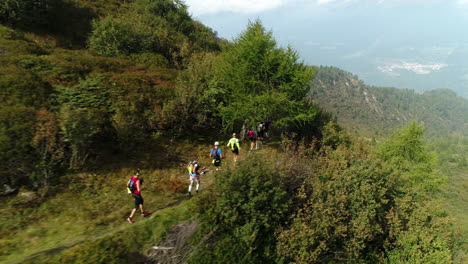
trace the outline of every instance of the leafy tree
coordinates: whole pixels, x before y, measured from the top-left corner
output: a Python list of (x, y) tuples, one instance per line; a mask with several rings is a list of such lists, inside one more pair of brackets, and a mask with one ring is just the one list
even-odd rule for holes
[(402, 219), (402, 217), (391, 214), (392, 228), (396, 241), (392, 246), (388, 253), (387, 263), (395, 264), (412, 263), (429, 263), (433, 264), (442, 263), (453, 263), (452, 254), (453, 242), (453, 236), (452, 229), (453, 221), (447, 215), (441, 205), (434, 201), (424, 202), (417, 204), (411, 201), (407, 201), (406, 210), (411, 211), (409, 219)]
[(389, 236), (387, 243), (389, 263), (451, 263), (451, 239), (450, 230), (451, 222), (444, 211), (440, 209), (436, 199), (441, 188), (445, 182), (445, 178), (436, 169), (435, 155), (429, 151), (422, 137), (425, 128), (412, 121), (407, 127), (401, 129), (379, 146), (378, 152), (380, 157), (395, 168), (396, 185), (392, 189), (396, 196), (394, 206), (387, 216), (388, 220)]
[(299, 62), (297, 53), (290, 48), (285, 49), (277, 48), (271, 32), (267, 32), (260, 22), (260, 20), (249, 24), (247, 29), (231, 44), (227, 45), (219, 56), (210, 55), (194, 56), (186, 70), (181, 75), (180, 81), (182, 101), (175, 111), (184, 112), (179, 115), (195, 121), (194, 126), (205, 126), (208, 130), (219, 129), (225, 132), (240, 129), (242, 125), (256, 126), (257, 122), (267, 119), (274, 120), (274, 125), (284, 131), (295, 132), (302, 136), (318, 136), (320, 132), (316, 128), (321, 127), (326, 119), (320, 110), (307, 99), (308, 83), (313, 74), (313, 69)]
[(80, 84), (74, 87), (59, 87), (59, 101), (61, 104), (59, 116), (60, 116), (60, 126), (64, 137), (64, 141), (69, 143), (72, 151), (69, 164), (70, 168), (78, 168), (84, 165), (89, 156), (93, 153), (98, 153), (97, 146), (113, 135), (110, 123), (109, 108), (110, 104), (109, 97), (109, 91), (103, 84), (103, 78), (98, 76), (89, 78), (80, 82)]
[(430, 152), (428, 147), (423, 140), (422, 136), (426, 128), (420, 125), (415, 122), (411, 122), (408, 126), (398, 131), (380, 145), (378, 151), (380, 157), (384, 160), (389, 162), (401, 171), (401, 175), (399, 178), (401, 188), (408, 188), (412, 190), (419, 190), (413, 192), (423, 196), (430, 192), (437, 191), (446, 179), (440, 175), (435, 171), (436, 163), (436, 157), (434, 153)]
[(323, 127), (322, 132), (322, 143), (333, 148), (337, 148), (340, 145), (350, 146), (351, 142), (350, 138), (346, 133), (336, 122), (330, 121), (328, 124)]
[(182, 134), (186, 131), (190, 131), (190, 133), (205, 134), (213, 133), (213, 131), (218, 131), (218, 129), (214, 130), (213, 128), (219, 128), (220, 120), (216, 115), (219, 104), (218, 99), (223, 90), (211, 84), (214, 82), (214, 71), (216, 55), (212, 53), (202, 53), (192, 57), (190, 62), (185, 70), (180, 73), (178, 77), (176, 89), (177, 97), (172, 103), (166, 107), (169, 121), (171, 119), (171, 126), (175, 128), (178, 133)]
[(215, 69), (215, 85), (223, 90), (216, 99), (220, 102), (219, 113), (223, 123), (223, 129), (229, 131), (239, 126), (247, 119), (251, 120), (252, 124), (267, 117), (275, 119), (275, 125), (282, 128), (299, 127), (313, 120), (317, 115), (318, 111), (305, 98), (308, 88), (308, 84), (313, 74), (312, 69), (299, 62), (297, 53), (290, 48), (285, 49), (277, 48), (271, 32), (266, 31), (259, 20), (249, 24), (246, 30), (221, 54), (219, 63)]
[(56, 179), (54, 173), (62, 162), (65, 154), (65, 147), (60, 131), (57, 119), (55, 114), (45, 109), (40, 109), (36, 114), (36, 124), (35, 133), (32, 140), (32, 144), (39, 154), (38, 157), (40, 158), (37, 164), (38, 173), (35, 180), (41, 182), (46, 189), (51, 185), (51, 179)]

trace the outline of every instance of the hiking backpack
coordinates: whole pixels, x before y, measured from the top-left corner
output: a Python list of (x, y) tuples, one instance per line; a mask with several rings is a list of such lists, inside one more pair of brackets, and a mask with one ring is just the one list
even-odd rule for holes
[(220, 151), (219, 147), (218, 149), (213, 148), (212, 151), (212, 158), (216, 160), (222, 159), (221, 158), (221, 157), (219, 153), (219, 149)]
[(135, 193), (134, 192), (136, 189), (137, 191), (136, 182), (133, 178), (134, 177), (130, 178), (130, 181), (128, 185), (128, 189), (129, 189), (131, 193)]
[(192, 173), (194, 163), (193, 165), (193, 162), (190, 162), (187, 167), (188, 172), (191, 173)]
[(249, 138), (254, 138), (256, 135), (254, 131), (253, 130), (249, 130), (247, 134)]

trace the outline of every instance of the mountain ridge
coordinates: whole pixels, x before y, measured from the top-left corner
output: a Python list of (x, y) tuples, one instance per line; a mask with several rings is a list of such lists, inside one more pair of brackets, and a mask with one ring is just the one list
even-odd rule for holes
[(463, 134), (468, 124), (468, 101), (451, 90), (447, 89), (438, 89), (420, 93), (407, 89), (371, 86), (366, 84), (353, 74), (334, 67), (316, 67), (316, 74), (311, 83), (310, 95), (315, 103), (336, 116), (339, 122), (355, 133), (368, 137), (379, 137), (387, 135), (390, 130), (404, 125), (413, 120), (426, 124), (429, 136), (443, 136), (451, 134)]

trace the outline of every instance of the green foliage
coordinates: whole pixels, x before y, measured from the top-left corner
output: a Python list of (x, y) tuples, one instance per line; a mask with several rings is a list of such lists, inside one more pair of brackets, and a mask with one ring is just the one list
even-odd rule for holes
[(0, 88), (2, 91), (0, 98), (4, 105), (15, 106), (13, 105), (21, 104), (38, 108), (46, 105), (48, 97), (52, 92), (52, 88), (49, 84), (44, 82), (36, 75), (30, 71), (11, 65), (0, 69), (2, 76), (0, 80)]
[(65, 47), (83, 47), (88, 34), (90, 30), (90, 23), (93, 18), (113, 11), (122, 4), (116, 1), (102, 0), (98, 1), (78, 0), (30, 0), (26, 1), (20, 0), (4, 0), (0, 5), (0, 23), (29, 32), (35, 32), (41, 34), (45, 33), (54, 36), (53, 46), (57, 45)]
[(283, 179), (285, 175), (274, 167), (273, 163), (262, 161), (261, 156), (256, 156), (239, 164), (236, 170), (229, 170), (217, 175), (216, 182), (216, 202), (210, 205), (203, 202), (199, 205), (203, 218), (207, 221), (210, 226), (219, 225), (218, 233), (220, 237), (208, 252), (204, 251), (192, 262), (211, 263), (250, 263), (271, 262), (274, 256), (275, 234), (275, 229), (286, 220), (291, 198), (287, 192), (288, 187)]
[(179, 67), (185, 64), (192, 53), (201, 51), (218, 49), (217, 39), (214, 33), (209, 29), (198, 22), (194, 21), (188, 13), (187, 8), (182, 2), (171, 0), (139, 0), (134, 3), (129, 5), (127, 11), (109, 16), (93, 22), (93, 28), (89, 40), (89, 45), (91, 50), (98, 54), (106, 56), (117, 56), (128, 55), (136, 53), (147, 53), (152, 52), (161, 54), (174, 65)]
[[(41, 48), (36, 44), (32, 42), (23, 40), (21, 39), (9, 39), (7, 38), (12, 36), (7, 36), (6, 35), (7, 39), (0, 38), (0, 53), (2, 56), (16, 56), (20, 54), (43, 54), (45, 53), (43, 49)], [(1, 58), (2, 60), (5, 58)]]
[(141, 30), (132, 26), (129, 22), (116, 18), (108, 17), (101, 20), (93, 22), (93, 30), (89, 40), (90, 49), (96, 52), (97, 54), (107, 56), (117, 56), (128, 55), (136, 52), (149, 51), (151, 46), (156, 44), (151, 40), (151, 36), (147, 35)]
[(447, 187), (443, 193), (443, 203), (450, 216), (453, 218), (454, 246), (453, 254), (454, 263), (465, 263), (468, 259), (468, 214), (465, 213), (468, 206), (468, 172), (467, 168), (468, 146), (468, 138), (460, 136), (437, 139), (432, 142), (432, 150), (438, 154), (443, 173), (448, 175), (448, 182)]
[(388, 139), (381, 145), (380, 149), (381, 157), (385, 160), (395, 160), (396, 163), (407, 161), (418, 163), (424, 162), (425, 163), (429, 162), (430, 158), (423, 142), (422, 136), (425, 130), (423, 126), (415, 124), (417, 122), (411, 122), (408, 127), (399, 131), (392, 137)]
[[(325, 129), (321, 150), (317, 151), (313, 144), (311, 148), (293, 147), (298, 152), (291, 152), (287, 147), (282, 155), (262, 155), (261, 160), (251, 154), (248, 159), (240, 162), (235, 171), (226, 171), (219, 175), (213, 195), (204, 195), (209, 204), (201, 203), (195, 210), (210, 227), (205, 232), (214, 232), (214, 237), (206, 244), (207, 250), (203, 250), (192, 259), (192, 263), (257, 263), (261, 262), (296, 263), (451, 263), (453, 243), (452, 223), (436, 199), (443, 181), (430, 159), (431, 155), (421, 140), (423, 128), (413, 124), (399, 132), (375, 153), (365, 142), (356, 142), (337, 131), (336, 124), (330, 123)], [(392, 152), (395, 157), (412, 157), (411, 165), (394, 162), (400, 158), (386, 159), (381, 153), (382, 149)], [(401, 142), (413, 142), (400, 150)]]
[(182, 117), (193, 125), (193, 129), (200, 129), (210, 130), (214, 127), (226, 132), (240, 129), (243, 125), (254, 126), (259, 122), (268, 118), (274, 121), (273, 125), (282, 131), (295, 132), (303, 137), (320, 136), (316, 128), (323, 126), (322, 112), (305, 98), (313, 72), (311, 68), (298, 61), (298, 54), (290, 48), (284, 49), (277, 47), (271, 32), (266, 31), (259, 21), (249, 23), (247, 29), (230, 45), (226, 46), (219, 56), (208, 54), (193, 57), (188, 67), (181, 75), (179, 81), (181, 89), (181, 102), (175, 106), (175, 112), (180, 112), (177, 116)]
[(94, 73), (101, 74), (105, 73), (122, 72), (127, 70), (131, 71), (133, 64), (130, 60), (122, 58), (117, 59), (113, 59), (91, 55), (89, 51), (83, 50), (75, 50), (55, 49), (53, 53), (43, 59), (52, 66), (50, 70), (44, 72), (40, 72), (44, 79), (55, 84), (60, 84), (64, 86), (69, 86), (76, 85), (81, 80), (86, 78), (89, 74)]
[(393, 210), (388, 214), (390, 240), (389, 263), (403, 263), (407, 262), (418, 263), (451, 263), (451, 241), (450, 232), (452, 224), (444, 211), (439, 209), (435, 201), (446, 180), (436, 169), (434, 154), (429, 151), (422, 138), (425, 128), (412, 122), (409, 126), (398, 131), (391, 137), (379, 146), (378, 152), (380, 157), (395, 168), (396, 184), (393, 190), (397, 196)]
[(348, 146), (351, 144), (351, 140), (349, 136), (347, 134), (336, 122), (330, 121), (328, 124), (323, 127), (322, 132), (322, 142), (323, 144), (331, 147), (336, 149), (339, 145), (343, 145)]
[(20, 33), (10, 28), (0, 25), (0, 39), (11, 40), (23, 40), (24, 38), (23, 34)]
[(104, 79), (100, 77), (95, 77), (84, 80), (78, 85), (72, 88), (58, 87), (59, 93), (58, 99), (61, 104), (60, 115), (60, 126), (64, 136), (64, 141), (69, 143), (72, 151), (70, 162), (70, 168), (77, 168), (83, 165), (89, 155), (89, 152), (94, 150), (93, 146), (104, 138), (109, 137), (109, 127), (110, 117), (108, 111), (109, 103), (109, 92), (107, 88), (103, 86)]
[(58, 101), (62, 104), (66, 104), (74, 109), (81, 108), (92, 108), (105, 109), (109, 107), (109, 91), (107, 87), (104, 87), (104, 83), (109, 81), (100, 76), (90, 77), (86, 79), (81, 81), (80, 84), (74, 87), (59, 87), (57, 88), (59, 92)]
[(298, 54), (290, 48), (284, 49), (277, 48), (271, 32), (267, 32), (260, 22), (260, 20), (249, 24), (247, 29), (220, 55), (220, 61), (215, 70), (215, 85), (224, 91), (216, 98), (220, 103), (220, 115), (222, 119), (224, 130), (229, 131), (238, 126), (246, 119), (250, 120), (252, 124), (267, 117), (274, 119), (276, 125), (284, 128), (296, 126), (294, 122), (308, 121), (313, 120), (317, 113), (308, 104), (305, 100), (305, 96), (308, 90), (308, 83), (312, 77), (313, 73), (311, 69), (298, 61)]
[(34, 171), (34, 163), (37, 157), (32, 146), (32, 142), (35, 120), (35, 112), (33, 108), (21, 105), (15, 106), (2, 106), (0, 110), (0, 178), (3, 184), (7, 184), (13, 187), (22, 184), (27, 183), (27, 179), (32, 171)]
[(137, 54), (132, 54), (131, 57), (134, 61), (149, 68), (165, 68), (169, 67), (169, 63), (167, 59), (163, 56), (159, 54), (151, 53), (141, 53)]
[(435, 203), (428, 203), (423, 206), (414, 208), (407, 224), (407, 229), (399, 232), (396, 238), (397, 240), (395, 248), (389, 251), (387, 263), (397, 264), (410, 263), (453, 263), (451, 246), (452, 237), (451, 228), (452, 222), (445, 216), (445, 212)]
[(435, 154), (430, 152), (422, 137), (426, 127), (419, 125), (412, 121), (408, 126), (398, 131), (379, 146), (378, 152), (380, 157), (384, 160), (390, 163), (401, 171), (401, 176), (399, 177), (401, 188), (414, 188), (422, 192), (416, 191), (416, 194), (423, 195), (427, 192), (431, 192), (440, 188), (446, 180), (434, 170), (435, 166)]
[(374, 263), (382, 261), (381, 252), (386, 235), (386, 215), (390, 209), (392, 198), (390, 194), (393, 182), (391, 171), (387, 166), (373, 156), (365, 146), (358, 144), (349, 148), (341, 146), (335, 151), (325, 148), (326, 155), (318, 156), (318, 160), (312, 164), (313, 176), (307, 180), (307, 187), (298, 196), (307, 197), (304, 205), (299, 207), (291, 226), (279, 232), (278, 254), (285, 262), (304, 263)]
[(60, 169), (65, 152), (63, 139), (59, 129), (57, 118), (54, 113), (50, 112), (45, 109), (41, 109), (36, 112), (36, 123), (35, 132), (32, 140), (32, 144), (38, 153), (40, 161), (36, 163), (38, 172), (33, 176), (35, 176), (32, 180), (36, 182), (41, 182), (43, 186), (47, 189), (52, 182), (57, 182), (58, 178), (55, 172)]
[(219, 124), (219, 120), (215, 116), (219, 103), (217, 100), (224, 91), (210, 84), (214, 82), (214, 76), (213, 74), (216, 57), (213, 53), (203, 53), (192, 57), (187, 69), (181, 72), (178, 77), (176, 90), (177, 98), (173, 104), (168, 107), (168, 117), (171, 121), (171, 125), (177, 128), (181, 131), (191, 131), (191, 133), (197, 133), (204, 132), (215, 127)]
[(114, 112), (112, 116), (112, 124), (117, 133), (118, 139), (122, 149), (128, 150), (139, 144), (148, 144), (152, 139), (151, 134), (165, 130), (168, 125), (166, 119), (167, 114), (164, 111), (164, 107), (174, 96), (174, 91), (171, 84), (167, 79), (173, 78), (174, 71), (162, 71), (152, 75), (146, 74), (139, 72), (125, 73), (112, 76), (112, 108)]

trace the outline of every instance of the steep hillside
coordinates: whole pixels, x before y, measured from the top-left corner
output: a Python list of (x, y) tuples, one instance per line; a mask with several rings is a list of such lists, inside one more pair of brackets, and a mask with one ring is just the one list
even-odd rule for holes
[(388, 134), (392, 129), (406, 125), (409, 121), (414, 120), (424, 123), (428, 128), (428, 134), (432, 136), (466, 133), (468, 126), (468, 100), (458, 96), (450, 90), (436, 90), (419, 94), (410, 90), (368, 86), (352, 74), (333, 67), (317, 67), (315, 78), (311, 83), (311, 94), (313, 101), (335, 115), (340, 123), (344, 124), (350, 131), (368, 137), (381, 137)]
[(0, 193), (8, 193), (23, 185), (32, 188), (46, 188), (66, 171), (101, 165), (104, 159), (118, 156), (135, 155), (139, 145), (153, 146), (159, 136), (171, 128), (174, 122), (173, 111), (170, 103), (176, 96), (177, 75), (188, 65), (192, 55), (207, 52), (219, 53), (220, 41), (211, 30), (189, 16), (186, 5), (177, 1), (154, 1), (148, 0), (126, 1), (105, 0), (99, 1), (77, 0), (53, 0), (17, 1), (13, 0), (0, 4), (0, 99), (2, 103), (0, 110), (0, 183), (2, 187), (6, 186)]

